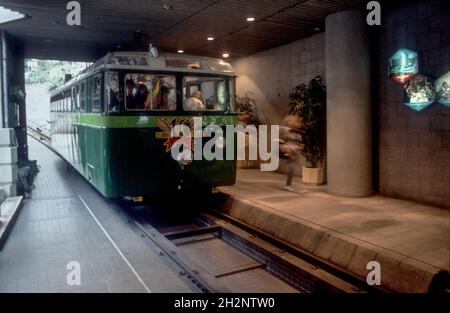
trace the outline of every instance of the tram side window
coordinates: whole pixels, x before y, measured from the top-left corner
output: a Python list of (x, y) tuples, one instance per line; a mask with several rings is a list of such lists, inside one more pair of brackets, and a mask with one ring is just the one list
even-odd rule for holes
[(175, 76), (169, 75), (147, 74), (125, 74), (125, 107), (127, 111), (172, 111), (176, 109), (176, 81)]
[(120, 93), (119, 74), (116, 72), (105, 72), (105, 88), (104, 90), (105, 94), (104, 99), (105, 97), (105, 112), (118, 112), (120, 103), (124, 100)]
[(76, 86), (72, 88), (72, 100), (74, 108), (74, 112), (77, 112), (79, 109), (79, 101), (78, 90), (78, 86)]
[(79, 87), (79, 101), (80, 111), (85, 112), (86, 110), (86, 85), (84, 81)]
[(92, 89), (91, 93), (92, 97), (92, 112), (100, 112), (101, 100), (101, 75), (96, 75), (92, 80)]
[(225, 109), (226, 103), (226, 96), (225, 79), (218, 77), (202, 77), (186, 76), (183, 80), (183, 109), (186, 111), (221, 111)]

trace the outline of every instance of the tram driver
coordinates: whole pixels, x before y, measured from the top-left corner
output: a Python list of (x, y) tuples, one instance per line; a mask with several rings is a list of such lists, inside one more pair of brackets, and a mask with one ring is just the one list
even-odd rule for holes
[(189, 111), (194, 111), (205, 110), (205, 106), (203, 102), (202, 96), (202, 92), (198, 90), (194, 91), (190, 97), (186, 99), (183, 106), (184, 110)]

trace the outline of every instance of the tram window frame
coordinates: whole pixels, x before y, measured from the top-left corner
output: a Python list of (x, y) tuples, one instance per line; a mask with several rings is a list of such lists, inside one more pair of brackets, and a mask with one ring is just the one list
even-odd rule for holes
[[(104, 85), (103, 93), (104, 95), (104, 113), (120, 113), (122, 105), (124, 101), (123, 96), (124, 91), (121, 87), (120, 78), (120, 73), (117, 71), (106, 71), (104, 75), (103, 85)], [(114, 105), (112, 105), (112, 99), (115, 98)]]
[(87, 89), (86, 82), (84, 81), (79, 84), (79, 94), (78, 92), (79, 98), (79, 108), (80, 112), (86, 112), (87, 110), (87, 92), (86, 87)]
[(78, 89), (78, 85), (77, 85), (73, 87), (72, 88), (72, 96), (74, 107), (74, 112), (79, 112), (79, 100)]
[[(182, 76), (182, 87), (181, 85), (182, 96), (181, 107), (184, 112), (189, 113), (222, 113), (226, 111), (229, 105), (229, 89), (227, 86), (229, 80), (226, 77), (217, 75), (204, 75), (193, 73), (186, 74)], [(196, 84), (197, 83), (190, 84), (189, 89), (192, 87), (197, 86), (197, 90), (202, 91), (202, 104), (204, 105), (204, 109), (190, 110), (185, 107), (186, 101), (190, 98), (192, 98), (191, 89), (188, 94), (187, 91), (188, 91), (186, 81), (188, 78), (192, 78), (198, 80), (210, 78), (216, 80), (214, 83), (214, 95), (216, 103), (215, 105), (220, 104), (223, 106), (217, 109), (207, 109), (207, 101), (203, 92), (203, 86), (201, 86), (201, 82)], [(218, 102), (218, 86), (220, 83), (224, 83), (223, 88), (224, 95), (223, 99), (223, 103)], [(192, 81), (195, 82), (195, 80)]]
[(89, 112), (95, 113), (99, 113), (101, 112), (102, 88), (102, 74), (96, 74), (90, 78), (90, 86), (89, 90), (90, 100), (90, 107)]
[[(162, 112), (176, 112), (178, 108), (178, 93), (177, 78), (176, 73), (140, 72), (127, 72), (123, 74), (123, 82), (124, 90), (123, 88), (124, 102), (124, 106), (125, 112), (132, 113)], [(151, 79), (161, 79), (159, 80), (170, 78), (172, 81), (173, 85), (171, 85), (169, 89), (169, 93), (173, 91), (172, 99), (167, 98), (166, 106), (172, 106), (169, 108), (153, 108), (133, 109), (127, 107), (127, 97), (126, 95), (127, 89), (126, 85), (128, 80), (133, 80), (134, 84), (138, 86), (138, 82), (133, 79), (133, 75), (151, 76)], [(149, 105), (153, 106), (153, 100), (154, 99), (150, 98), (152, 103)], [(144, 85), (148, 88), (148, 85), (141, 83)], [(145, 81), (150, 82), (150, 79)]]
[(230, 77), (232, 78), (228, 78), (228, 91), (229, 97), (228, 95), (229, 103), (229, 109), (230, 113), (237, 113), (236, 98), (237, 93), (235, 92), (237, 91), (236, 86), (236, 77)]
[(72, 92), (70, 89), (69, 93), (68, 91), (66, 97), (68, 100), (69, 113), (70, 112), (74, 112), (73, 100), (72, 96)]

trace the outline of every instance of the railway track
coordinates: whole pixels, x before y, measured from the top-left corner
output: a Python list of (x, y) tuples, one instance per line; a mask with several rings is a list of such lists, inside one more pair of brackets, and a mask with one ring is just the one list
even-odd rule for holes
[(315, 292), (333, 292), (356, 293), (368, 291), (364, 283), (329, 270), (326, 265), (314, 260), (302, 258), (283, 243), (275, 240), (267, 240), (266, 235), (247, 225), (239, 225), (217, 211), (173, 217), (176, 212), (161, 216), (156, 207), (144, 205), (131, 205), (122, 207), (142, 233), (159, 247), (160, 253), (169, 256), (181, 269), (180, 273), (184, 275), (203, 292), (283, 292), (287, 293), (294, 292), (308, 293)]
[[(175, 268), (196, 291), (208, 293), (249, 292), (255, 293), (272, 292), (282, 292), (287, 293), (336, 292), (355, 293), (373, 291), (365, 283), (345, 274), (310, 256), (306, 255), (285, 243), (218, 211), (205, 209), (214, 201), (196, 199), (178, 199), (136, 204), (129, 201), (112, 201), (111, 204), (124, 214), (125, 221), (131, 222), (144, 240), (151, 240), (153, 247), (157, 247), (161, 256), (167, 258)], [(50, 138), (29, 127), (28, 134), (41, 142), (59, 155), (51, 145)], [(196, 209), (192, 210), (195, 203)]]

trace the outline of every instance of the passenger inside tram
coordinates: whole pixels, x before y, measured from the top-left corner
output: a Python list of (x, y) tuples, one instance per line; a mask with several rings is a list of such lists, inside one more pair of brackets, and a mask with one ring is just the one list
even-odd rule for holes
[(127, 94), (125, 107), (129, 111), (142, 111), (165, 110), (173, 111), (176, 107), (176, 99), (175, 76), (140, 74), (127, 74), (126, 79), (126, 94)]
[(220, 111), (225, 108), (226, 96), (225, 79), (218, 77), (202, 77), (188, 76), (184, 77), (183, 86), (183, 90), (184, 102), (183, 107), (185, 111)]
[(191, 95), (184, 103), (184, 110), (189, 111), (194, 111), (203, 110), (205, 109), (205, 105), (203, 104), (202, 93), (201, 91), (197, 90), (191, 94)]

